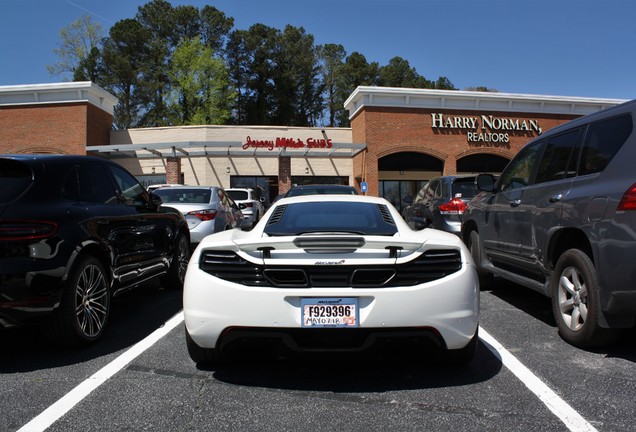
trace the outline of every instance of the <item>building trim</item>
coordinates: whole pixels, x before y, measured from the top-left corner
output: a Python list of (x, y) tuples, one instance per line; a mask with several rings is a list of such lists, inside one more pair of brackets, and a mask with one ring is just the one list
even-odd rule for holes
[(160, 158), (182, 156), (190, 157), (207, 156), (262, 157), (284, 157), (323, 158), (352, 158), (366, 148), (366, 144), (332, 143), (332, 147), (328, 149), (303, 147), (298, 149), (285, 147), (261, 148), (252, 148), (246, 149), (244, 143), (240, 141), (228, 141), (224, 142), (212, 141), (186, 141), (182, 142), (171, 142), (147, 144), (137, 144), (90, 146), (86, 147), (87, 152), (101, 154), (113, 159), (130, 157), (142, 159), (162, 157)]
[(618, 99), (554, 96), (489, 92), (400, 88), (359, 86), (344, 103), (345, 109), (349, 111), (349, 119), (354, 118), (363, 108), (380, 107), (457, 110), (511, 112), (518, 113), (585, 115), (626, 102), (628, 99)]
[(15, 85), (9, 86), (0, 86), (0, 107), (7, 106), (44, 105), (60, 104), (89, 103), (101, 109), (111, 115), (113, 115), (115, 106), (118, 102), (117, 98), (102, 88), (89, 81), (81, 82), (70, 82), (47, 84)]

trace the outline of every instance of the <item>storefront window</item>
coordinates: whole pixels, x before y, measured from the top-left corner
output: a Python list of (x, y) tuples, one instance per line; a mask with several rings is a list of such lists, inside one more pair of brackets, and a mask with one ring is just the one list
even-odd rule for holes
[(389, 201), (397, 210), (401, 212), (403, 208), (408, 204), (403, 201), (406, 196), (410, 196), (414, 199), (418, 192), (427, 182), (427, 180), (409, 180), (405, 181), (379, 181), (379, 195)]

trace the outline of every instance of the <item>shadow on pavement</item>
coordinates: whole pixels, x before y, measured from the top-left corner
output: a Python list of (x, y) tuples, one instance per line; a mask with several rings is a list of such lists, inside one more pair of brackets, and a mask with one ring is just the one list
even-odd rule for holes
[(502, 367), (501, 361), (492, 354), (484, 344), (480, 343), (474, 358), (468, 365), (460, 366), (445, 365), (435, 358), (428, 360), (420, 356), (406, 357), (401, 355), (335, 354), (323, 354), (319, 356), (304, 354), (288, 359), (258, 356), (258, 361), (240, 362), (212, 369), (214, 378), (225, 383), (237, 385), (293, 390), (344, 393), (359, 392), (384, 392), (388, 391), (463, 386), (486, 381), (498, 374)]
[(154, 282), (139, 287), (114, 299), (107, 329), (101, 339), (94, 344), (87, 347), (73, 348), (63, 348), (56, 345), (55, 341), (49, 340), (41, 330), (35, 327), (23, 328), (0, 329), (0, 345), (3, 353), (0, 365), (0, 373), (9, 373), (24, 372), (70, 365), (112, 354), (130, 347), (150, 334), (182, 309), (182, 290), (167, 290)]

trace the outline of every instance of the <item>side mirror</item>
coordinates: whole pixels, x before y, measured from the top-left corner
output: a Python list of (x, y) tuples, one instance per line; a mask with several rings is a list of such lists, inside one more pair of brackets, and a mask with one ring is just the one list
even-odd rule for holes
[(475, 183), (478, 189), (483, 191), (490, 192), (494, 191), (495, 177), (491, 174), (480, 174), (475, 178)]
[(149, 196), (149, 200), (148, 207), (151, 208), (156, 209), (163, 204), (161, 197), (153, 192), (148, 192)]

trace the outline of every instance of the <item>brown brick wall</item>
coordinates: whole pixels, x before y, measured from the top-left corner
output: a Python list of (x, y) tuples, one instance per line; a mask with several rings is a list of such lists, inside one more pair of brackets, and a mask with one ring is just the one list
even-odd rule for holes
[(573, 115), (554, 115), (523, 113), (430, 109), (366, 107), (352, 119), (353, 143), (367, 143), (367, 152), (354, 158), (354, 176), (366, 178), (369, 195), (378, 195), (378, 159), (394, 153), (405, 152), (418, 152), (427, 154), (444, 161), (443, 175), (456, 174), (456, 161), (463, 157), (474, 154), (492, 154), (511, 159), (528, 141), (537, 136), (534, 132), (516, 132), (506, 131), (509, 135), (509, 145), (501, 147), (471, 146), (467, 141), (466, 130), (432, 128), (431, 113), (442, 113), (446, 117), (458, 116), (463, 117), (479, 117), (483, 114), (500, 118), (537, 120), (543, 132), (577, 117)]
[(86, 154), (86, 145), (109, 145), (112, 116), (100, 109), (88, 103), (72, 103), (69, 104), (33, 105), (0, 107), (0, 153), (50, 153), (73, 154)]
[(283, 194), (287, 192), (292, 186), (291, 181), (291, 157), (287, 156), (280, 156), (278, 159), (279, 163), (278, 174), (278, 184), (279, 194)]

